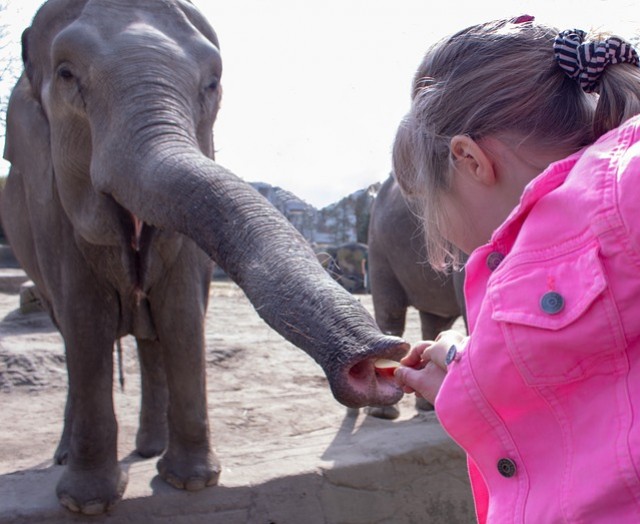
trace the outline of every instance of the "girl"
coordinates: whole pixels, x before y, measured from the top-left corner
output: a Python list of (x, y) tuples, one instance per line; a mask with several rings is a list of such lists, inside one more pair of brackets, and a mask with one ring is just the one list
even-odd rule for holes
[(468, 253), (465, 290), (470, 338), (449, 331), (412, 349), (394, 376), (407, 392), (415, 392), (433, 402), (444, 429), (467, 451), (469, 471), (479, 523), (639, 523), (640, 514), (640, 116), (640, 71), (637, 53), (621, 38), (600, 36), (591, 41), (582, 30), (556, 31), (525, 16), (471, 27), (437, 44), (428, 52), (415, 76), (411, 109), (398, 131), (393, 153), (395, 174), (406, 196), (422, 209), (431, 262), (436, 267), (456, 265), (461, 253)]

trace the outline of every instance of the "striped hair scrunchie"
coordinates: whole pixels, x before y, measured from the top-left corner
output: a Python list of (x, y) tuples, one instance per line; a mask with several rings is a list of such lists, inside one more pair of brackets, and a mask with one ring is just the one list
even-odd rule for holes
[(580, 86), (584, 91), (589, 93), (597, 90), (600, 77), (606, 67), (611, 64), (628, 63), (637, 66), (640, 62), (638, 54), (629, 43), (618, 37), (612, 36), (603, 41), (597, 42), (584, 42), (587, 32), (577, 29), (570, 29), (559, 33), (554, 42), (554, 55), (558, 64), (568, 76), (578, 82)]

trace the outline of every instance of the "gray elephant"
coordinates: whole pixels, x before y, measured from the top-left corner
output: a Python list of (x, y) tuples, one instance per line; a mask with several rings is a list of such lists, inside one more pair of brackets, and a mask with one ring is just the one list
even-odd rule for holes
[[(458, 272), (448, 275), (436, 272), (427, 262), (425, 239), (418, 217), (412, 211), (402, 193), (392, 173), (382, 185), (372, 206), (368, 235), (369, 258), (368, 263), (368, 274), (376, 322), (383, 332), (397, 336), (404, 334), (407, 309), (413, 306), (420, 314), (422, 340), (432, 340), (442, 331), (450, 328), (458, 317), (464, 314), (464, 301), (462, 291), (464, 272)], [(396, 406), (368, 408), (370, 414), (383, 418), (395, 418), (400, 414)], [(430, 404), (418, 401), (418, 407), (429, 410)]]
[(190, 2), (183, 0), (141, 0), (117, 3), (110, 0), (48, 0), (23, 35), (24, 72), (13, 91), (8, 109), (5, 157), (12, 164), (2, 202), (2, 221), (15, 254), (37, 287), (65, 343), (69, 386), (64, 429), (55, 459), (67, 464), (56, 488), (60, 502), (69, 509), (88, 514), (103, 513), (122, 496), (127, 479), (117, 460), (117, 428), (112, 395), (114, 341), (129, 333), (136, 337), (140, 355), (143, 392), (137, 446), (142, 456), (164, 453), (157, 466), (162, 478), (180, 489), (195, 490), (217, 483), (220, 467), (211, 445), (206, 401), (203, 323), (213, 260), (240, 285), (265, 322), (314, 358), (327, 375), (334, 397), (349, 407), (396, 403), (403, 394), (393, 380), (376, 375), (373, 360), (380, 357), (398, 359), (409, 349), (401, 339), (383, 335), (365, 309), (325, 273), (307, 242), (274, 207), (246, 183), (214, 162), (213, 127), (220, 99), (221, 61), (216, 33)]
[(400, 335), (404, 332), (407, 307), (412, 306), (419, 311), (423, 339), (431, 339), (439, 332), (450, 327), (463, 312), (456, 289), (460, 290), (463, 282), (463, 273), (455, 272), (451, 275), (436, 272), (427, 262), (425, 239), (419, 219), (411, 210), (392, 173), (382, 185), (372, 206), (368, 235), (369, 261), (369, 276), (376, 320), (379, 326), (385, 333)]
[(318, 259), (322, 265), (334, 279), (344, 287), (348, 291), (355, 294), (367, 292), (366, 271), (366, 262), (368, 254), (368, 249), (366, 244), (355, 242), (351, 242), (335, 246), (327, 246), (316, 252)]

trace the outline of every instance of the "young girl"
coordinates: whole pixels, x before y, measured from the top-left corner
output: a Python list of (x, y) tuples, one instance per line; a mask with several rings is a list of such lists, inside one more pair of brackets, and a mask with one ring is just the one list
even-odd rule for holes
[(414, 78), (412, 108), (400, 127), (394, 148), (394, 170), (405, 195), (422, 209), (431, 262), (437, 268), (457, 263), (460, 252), (467, 253), (465, 292), (470, 338), (449, 331), (412, 349), (394, 376), (407, 392), (415, 392), (435, 403), (437, 415), (446, 431), (466, 450), (478, 521), (496, 523), (640, 523), (640, 116), (640, 71), (637, 53), (621, 38), (597, 36), (592, 41), (579, 29), (560, 32), (525, 16), (474, 26), (445, 39), (429, 51)]

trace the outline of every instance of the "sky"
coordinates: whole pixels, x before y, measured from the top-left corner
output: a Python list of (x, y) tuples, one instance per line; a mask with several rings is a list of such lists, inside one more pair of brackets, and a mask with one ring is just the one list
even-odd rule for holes
[[(609, 30), (626, 37), (640, 34), (640, 12), (636, 0), (566, 0), (562, 1), (464, 0), (448, 3), (423, 0), (324, 0), (320, 3), (302, 0), (193, 0), (218, 33), (223, 61), (223, 99), (215, 129), (216, 160), (247, 182), (265, 182), (286, 189), (319, 209), (353, 192), (385, 179), (391, 169), (391, 149), (397, 126), (409, 108), (411, 79), (428, 46), (442, 37), (475, 23), (527, 13), (560, 29), (576, 28)], [(2, 13), (2, 25), (9, 25), (12, 45), (2, 51), (20, 56), (19, 38), (43, 0), (9, 0), (8, 9)], [(8, 163), (1, 161), (0, 175), (7, 174)], [(0, 150), (5, 147), (0, 137)]]

